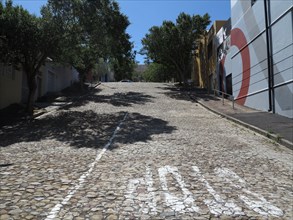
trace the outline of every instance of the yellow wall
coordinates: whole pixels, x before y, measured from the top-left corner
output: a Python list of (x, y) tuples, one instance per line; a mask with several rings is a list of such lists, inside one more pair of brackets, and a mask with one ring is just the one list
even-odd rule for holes
[[(221, 20), (219, 21), (215, 21), (208, 31), (202, 36), (202, 38), (199, 43), (198, 47), (196, 51), (196, 57), (194, 63), (194, 72), (193, 77), (195, 80), (195, 85), (201, 88), (206, 88), (210, 90), (211, 89), (216, 85), (216, 81), (212, 80), (217, 78), (214, 76), (216, 76), (217, 53), (217, 48), (215, 47), (215, 43), (214, 41), (217, 33), (220, 29), (227, 21)], [(210, 44), (212, 45), (210, 53), (212, 55), (209, 57), (208, 45)]]
[(207, 68), (209, 83), (209, 89), (211, 90), (216, 88), (217, 86), (217, 78), (216, 74), (217, 60), (217, 54), (216, 41), (215, 43), (217, 33), (220, 29), (227, 21), (225, 20), (221, 20), (219, 21), (215, 21), (211, 27), (208, 33), (207, 46), (210, 44), (212, 44), (212, 55), (208, 58), (207, 63)]
[(207, 54), (206, 43), (207, 39), (205, 34), (200, 41), (198, 47), (196, 51), (196, 57), (194, 63), (194, 71), (195, 85), (200, 88), (207, 88), (208, 84), (207, 73), (206, 62), (207, 58)]

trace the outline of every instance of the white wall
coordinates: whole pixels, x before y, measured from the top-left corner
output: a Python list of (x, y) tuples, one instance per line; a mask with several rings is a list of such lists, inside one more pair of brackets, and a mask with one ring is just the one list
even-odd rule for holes
[[(231, 49), (230, 51), (232, 71), (233, 94), (240, 103), (250, 107), (266, 111), (269, 109), (269, 88), (267, 47), (264, 4), (264, 0), (257, 0), (251, 8), (251, 0), (232, 0), (232, 18)], [(268, 11), (271, 18), (270, 29), (271, 27), (272, 50), (275, 98), (274, 99), (276, 113), (282, 115), (293, 118), (293, 105), (292, 101), (293, 93), (293, 44), (293, 40), (292, 31), (293, 33), (292, 9), (293, 1), (283, 1), (269, 0), (270, 7)]]
[(44, 80), (43, 87), (43, 92), (42, 96), (49, 92), (58, 92), (70, 86), (75, 82), (79, 80), (79, 75), (76, 69), (75, 69), (69, 65), (63, 65), (55, 63), (49, 62), (47, 62), (43, 70), (43, 74), (42, 76)]
[[(35, 98), (36, 99), (47, 94), (49, 92), (57, 92), (71, 85), (75, 82), (79, 80), (78, 73), (76, 70), (68, 65), (55, 64), (47, 62), (46, 65), (42, 66), (38, 75), (37, 79), (38, 85), (37, 92)], [(4, 108), (14, 103), (19, 103), (27, 101), (28, 93), (28, 89), (27, 82), (24, 72), (16, 70), (10, 66), (6, 66), (0, 63), (0, 109)]]
[(15, 70), (15, 69), (10, 66), (6, 66), (6, 65), (0, 63), (0, 109), (4, 108), (14, 103), (19, 103), (21, 100), (21, 91), (22, 85), (23, 73), (20, 71)]
[(287, 13), (280, 19), (275, 22), (279, 15), (284, 13), (290, 6), (290, 1), (285, 1), (281, 4), (277, 4), (276, 1), (272, 1), (271, 7), (272, 15), (272, 39), (273, 61), (274, 79), (275, 101), (276, 112), (283, 115), (293, 118), (293, 53), (293, 24), (292, 20), (293, 16), (292, 11), (292, 2), (291, 5), (291, 12)]

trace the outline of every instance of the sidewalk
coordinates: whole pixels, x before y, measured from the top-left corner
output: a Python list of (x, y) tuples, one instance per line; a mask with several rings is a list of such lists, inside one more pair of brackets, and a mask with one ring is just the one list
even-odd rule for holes
[(257, 132), (268, 137), (281, 144), (293, 150), (293, 120), (289, 118), (275, 114), (270, 113), (257, 110), (242, 106), (235, 103), (233, 108), (232, 102), (224, 98), (224, 105), (221, 98), (216, 97), (212, 95), (191, 93), (189, 93), (191, 98), (206, 108), (226, 118), (244, 126)]
[(80, 84), (75, 84), (59, 92), (53, 93), (49, 95), (41, 97), (39, 100), (34, 103), (34, 111), (33, 116), (29, 116), (25, 111), (25, 104), (13, 104), (3, 109), (0, 109), (0, 130), (2, 126), (7, 126), (18, 123), (22, 121), (27, 121), (31, 120), (35, 118), (41, 118), (53, 112), (63, 108), (70, 105), (80, 99), (88, 95), (92, 92), (97, 91), (97, 87), (102, 83), (97, 83), (93, 84), (87, 83), (81, 91), (80, 88)]

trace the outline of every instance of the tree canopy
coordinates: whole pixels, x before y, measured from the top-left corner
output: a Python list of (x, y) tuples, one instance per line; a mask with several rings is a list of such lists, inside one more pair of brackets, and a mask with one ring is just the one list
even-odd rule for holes
[(163, 65), (168, 69), (170, 73), (176, 73), (175, 76), (179, 82), (186, 83), (189, 76), (191, 72), (191, 64), (195, 48), (198, 40), (204, 32), (210, 23), (210, 16), (206, 14), (202, 16), (196, 15), (191, 16), (185, 13), (181, 13), (176, 20), (176, 23), (169, 21), (164, 21), (161, 26), (153, 26), (145, 36), (142, 40), (143, 47), (140, 53), (146, 56), (149, 61)]
[(145, 71), (143, 73), (143, 79), (148, 82), (164, 82), (169, 81), (173, 78), (172, 77), (173, 74), (169, 72), (168, 68), (165, 66), (161, 64), (155, 63), (150, 63), (147, 67)]
[(7, 64), (23, 70), (27, 77), (29, 91), (29, 95), (27, 109), (32, 115), (34, 99), (37, 87), (36, 77), (41, 67), (49, 56), (56, 62), (69, 63), (79, 71), (82, 81), (85, 75), (94, 69), (102, 58), (106, 63), (111, 63), (118, 79), (124, 76), (122, 74), (130, 74), (134, 63), (134, 55), (132, 52), (133, 45), (130, 41), (130, 36), (125, 32), (130, 23), (125, 15), (121, 13), (117, 2), (113, 0), (48, 0), (47, 4), (42, 8), (40, 17), (31, 14), (20, 6), (14, 6), (12, 0), (8, 0), (4, 3), (0, 2), (0, 61)]
[(55, 53), (58, 47), (58, 39), (60, 38), (57, 33), (61, 33), (57, 26), (52, 23), (48, 23), (45, 19), (32, 15), (20, 6), (13, 6), (12, 0), (8, 0), (4, 5), (1, 1), (0, 4), (0, 61), (6, 64), (14, 66), (17, 69), (21, 69), (25, 72), (27, 80), (29, 91), (29, 93), (27, 109), (32, 115), (34, 98), (37, 87), (36, 77), (41, 66), (43, 65), (47, 58)]
[(97, 0), (93, 1), (89, 0), (49, 0), (47, 6), (42, 9), (43, 13), (49, 15), (52, 23), (63, 23), (64, 32), (68, 34), (63, 37), (63, 45), (61, 53), (57, 54), (57, 59), (71, 64), (79, 71), (81, 78), (95, 67), (95, 66), (101, 58), (108, 62), (112, 63), (115, 73), (115, 77), (119, 79), (120, 72), (132, 64), (134, 59), (132, 52), (133, 45), (130, 41), (130, 36), (125, 32), (130, 23), (125, 15), (120, 12), (119, 5), (114, 0)]

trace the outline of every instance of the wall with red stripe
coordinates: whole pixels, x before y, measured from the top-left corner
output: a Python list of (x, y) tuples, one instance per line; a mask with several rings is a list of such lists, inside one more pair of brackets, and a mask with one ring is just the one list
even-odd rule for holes
[(270, 110), (275, 113), (293, 118), (293, 60), (293, 28), (293, 20), (292, 9), (293, 1), (289, 0), (278, 1), (272, 0), (266, 0), (266, 7), (263, 0), (258, 0), (252, 5), (250, 0), (243, 1), (241, 0), (231, 0), (232, 11), (231, 18), (232, 27), (231, 36), (231, 46), (229, 50), (229, 58), (226, 56), (225, 64), (232, 73), (232, 79), (233, 95), (239, 104), (266, 111)]

